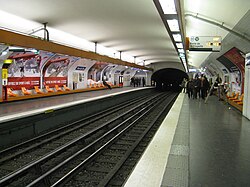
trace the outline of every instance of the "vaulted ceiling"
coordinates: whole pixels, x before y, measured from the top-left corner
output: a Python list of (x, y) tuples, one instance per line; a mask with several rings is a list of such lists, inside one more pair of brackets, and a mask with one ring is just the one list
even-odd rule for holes
[[(227, 27), (233, 29), (236, 25), (249, 10), (250, 6), (250, 0), (209, 0), (205, 1), (197, 0), (184, 0), (185, 23), (186, 25), (186, 36), (222, 36), (223, 41), (222, 44), (222, 49), (235, 47), (240, 40), (242, 42), (241, 38), (235, 37), (233, 42), (230, 42), (230, 46), (228, 45), (228, 41), (231, 38), (225, 38), (229, 33), (229, 32), (219, 27), (187, 15), (188, 14), (192, 14), (206, 19)], [(209, 52), (190, 52), (192, 51), (188, 52), (187, 51), (189, 64), (198, 67), (213, 53)], [(250, 37), (250, 31), (246, 32), (248, 30), (236, 28), (234, 30)], [(214, 55), (218, 54), (218, 52), (213, 52)]]
[[(55, 29), (65, 32), (92, 42), (88, 50), (94, 50), (94, 41), (100, 45), (99, 50), (102, 46), (115, 50), (114, 57), (118, 57), (120, 53), (122, 57), (129, 56), (128, 60), (133, 61), (135, 56), (135, 61), (139, 63), (143, 62), (147, 64), (158, 62), (168, 62), (180, 64), (181, 62), (164, 25), (155, 6), (153, 0), (69, 0), (45, 0), (41, 1), (27, 0), (14, 0), (8, 1), (4, 0), (0, 0), (0, 10), (31, 21), (36, 24), (29, 26), (20, 22), (13, 24), (11, 20), (0, 20), (0, 26), (6, 27), (12, 29), (17, 29), (23, 32), (28, 33), (45, 22), (48, 22), (49, 29)], [(220, 35), (223, 39), (229, 33), (218, 27), (185, 15), (191, 13), (213, 20), (233, 28), (249, 9), (250, 5), (250, 0), (211, 0), (207, 1), (195, 0), (180, 0), (184, 23), (185, 36), (209, 36)], [(199, 67), (206, 59), (211, 54), (207, 52), (187, 52), (188, 61), (191, 65)], [(51, 39), (55, 41), (65, 38), (52, 34)]]
[(4, 0), (0, 0), (0, 10), (2, 10), (29, 20), (41, 23), (48, 22), (48, 26), (74, 35), (92, 42), (96, 42), (103, 46), (114, 49), (118, 52), (122, 50), (122, 54), (130, 55), (132, 57), (136, 56), (138, 62), (143, 61), (147, 64), (162, 61), (168, 61), (180, 63), (180, 60), (160, 17), (158, 12), (152, 0), (69, 0), (45, 0), (41, 1), (27, 0), (14, 0), (8, 1)]

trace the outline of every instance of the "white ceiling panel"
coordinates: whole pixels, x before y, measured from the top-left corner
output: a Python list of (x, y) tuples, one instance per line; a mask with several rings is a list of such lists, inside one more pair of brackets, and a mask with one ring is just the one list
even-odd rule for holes
[[(48, 22), (49, 28), (56, 29), (76, 36), (91, 42), (97, 42), (101, 45), (112, 49), (118, 52), (123, 51), (122, 55), (128, 55), (132, 61), (135, 56), (141, 61), (145, 60), (145, 64), (160, 62), (171, 62), (180, 63), (180, 60), (156, 8), (152, 0), (45, 0), (41, 1), (29, 0), (14, 0), (8, 1), (4, 0), (0, 0), (0, 10), (7, 12), (32, 21), (38, 23)], [(184, 14), (190, 13), (194, 13), (219, 23), (223, 22), (225, 26), (233, 28), (236, 24), (246, 13), (249, 9), (250, 5), (250, 0), (209, 0), (205, 1), (199, 0), (180, 0)], [(185, 26), (186, 36), (210, 36), (219, 35), (223, 38), (229, 33), (216, 26), (195, 19), (189, 16), (185, 16)], [(191, 65), (199, 67), (202, 63), (211, 53), (197, 52), (189, 52), (187, 56)], [(30, 28), (24, 32), (30, 31), (36, 28)], [(118, 57), (119, 53), (113, 56)], [(4, 23), (1, 19), (0, 23)]]
[(102, 45), (113, 49), (117, 51), (123, 51), (123, 54), (137, 57), (148, 62), (169, 61), (180, 63), (180, 60), (167, 32), (156, 8), (152, 0), (68, 0), (45, 0), (41, 1), (27, 0), (14, 0), (8, 1), (4, 0), (0, 0), (0, 10), (2, 10), (10, 13), (39, 23), (48, 22), (48, 26), (74, 35), (92, 42), (97, 42)]

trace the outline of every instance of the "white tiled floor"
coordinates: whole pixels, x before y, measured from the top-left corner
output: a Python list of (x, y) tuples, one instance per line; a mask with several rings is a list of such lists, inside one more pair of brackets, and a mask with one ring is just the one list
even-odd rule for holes
[(167, 163), (168, 157), (173, 139), (178, 121), (179, 116), (183, 101), (184, 97), (184, 94), (180, 94), (177, 99), (173, 106), (155, 135), (155, 136), (148, 147), (131, 175), (124, 186), (127, 187), (156, 187), (161, 186), (161, 183), (165, 168)]

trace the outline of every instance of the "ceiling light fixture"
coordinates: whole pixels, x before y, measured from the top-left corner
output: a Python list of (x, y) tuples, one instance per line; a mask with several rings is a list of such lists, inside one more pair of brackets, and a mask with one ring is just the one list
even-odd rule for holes
[(185, 49), (178, 49), (179, 54), (180, 53), (184, 53), (183, 54), (185, 53), (184, 50)]
[(176, 43), (177, 48), (179, 49), (183, 49), (183, 44), (181, 43)]
[(175, 42), (182, 42), (181, 34), (173, 34), (173, 39), (174, 37)]
[[(183, 22), (181, 18), (181, 4), (180, 0), (153, 0), (158, 11), (171, 39), (174, 46), (176, 50), (179, 55), (180, 59), (185, 70), (188, 72), (187, 60), (186, 59), (185, 48), (184, 41), (181, 39), (185, 38), (183, 26)], [(179, 53), (181, 52), (182, 54)]]
[(179, 55), (181, 58), (186, 56), (185, 55), (185, 54), (181, 52), (180, 51)]
[(175, 5), (175, 1), (173, 0), (159, 0), (160, 3), (163, 10), (164, 14), (177, 14)]
[(174, 19), (172, 20), (167, 20), (167, 22), (171, 31), (174, 32), (179, 32), (180, 31), (179, 24), (178, 20)]

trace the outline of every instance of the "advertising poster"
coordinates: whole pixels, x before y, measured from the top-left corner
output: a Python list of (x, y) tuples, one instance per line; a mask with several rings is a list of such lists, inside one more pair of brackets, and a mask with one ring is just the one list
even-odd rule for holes
[(239, 76), (236, 77), (236, 82), (241, 88), (243, 94), (244, 92), (244, 86), (245, 68), (245, 62), (244, 53), (237, 48), (235, 47), (232, 48), (220, 57), (218, 59), (224, 66), (228, 68), (230, 72), (235, 73)]
[(45, 52), (38, 53), (30, 52), (24, 51), (26, 52), (13, 52), (8, 58), (13, 60), (12, 64), (8, 67), (8, 87), (12, 88), (14, 90), (19, 90), (22, 88), (20, 87), (25, 87), (27, 89), (33, 89), (35, 85), (36, 86), (39, 86), (40, 83), (41, 67), (47, 60), (49, 58), (53, 55), (53, 53)]
[[(245, 66), (245, 80), (244, 93), (243, 107), (243, 115), (249, 119), (250, 119), (250, 109), (249, 105), (250, 99), (250, 85), (249, 87), (250, 81), (250, 53), (248, 53), (247, 55), (246, 53)], [(244, 103), (246, 103), (248, 104), (244, 104)]]
[(96, 82), (99, 82), (97, 81), (101, 80), (101, 73), (104, 68), (109, 65), (108, 63), (104, 62), (96, 62), (90, 69), (88, 73), (88, 79), (90, 79)]
[(114, 65), (110, 65), (106, 66), (103, 70), (103, 77), (101, 78), (104, 78), (105, 76), (106, 80), (107, 80), (111, 78), (111, 74), (112, 70), (117, 66)]
[(67, 82), (68, 70), (71, 64), (75, 62), (81, 58), (77, 57), (74, 57), (62, 55), (54, 55), (45, 65), (43, 68), (43, 84), (48, 86), (53, 87), (56, 85), (60, 86), (67, 85)]

